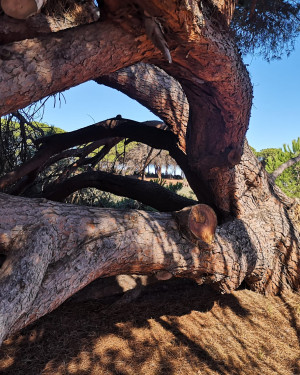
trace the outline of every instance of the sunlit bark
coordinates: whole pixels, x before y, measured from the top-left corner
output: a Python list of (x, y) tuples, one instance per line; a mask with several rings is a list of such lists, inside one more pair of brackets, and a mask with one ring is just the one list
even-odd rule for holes
[[(151, 274), (161, 270), (177, 277), (190, 277), (201, 283), (210, 283), (221, 292), (231, 292), (244, 281), (253, 290), (263, 293), (277, 294), (286, 289), (299, 290), (300, 270), (299, 204), (277, 189), (244, 140), (248, 125), (252, 95), (250, 80), (228, 28), (235, 1), (157, 1), (136, 1), (106, 0), (102, 18), (99, 22), (35, 38), (4, 44), (0, 49), (0, 110), (2, 114), (13, 111), (45, 96), (61, 91), (90, 79), (118, 88), (139, 101), (161, 117), (168, 126), (168, 130), (119, 118), (114, 118), (74, 132), (58, 135), (40, 140), (40, 149), (33, 158), (0, 180), (2, 188), (34, 178), (53, 159), (62, 157), (74, 147), (108, 137), (125, 137), (168, 150), (182, 168), (199, 201), (214, 208), (219, 220), (215, 235), (203, 236), (203, 232), (189, 228), (190, 215), (107, 210), (59, 204), (50, 201), (0, 195), (0, 251), (6, 258), (0, 270), (0, 335), (2, 339), (55, 308), (67, 298), (96, 278), (127, 273)], [(171, 64), (146, 36), (144, 14), (161, 23), (172, 60)], [(195, 211), (192, 222), (196, 225), (206, 224), (205, 213)], [(70, 189), (67, 179), (52, 192), (59, 195)], [(89, 174), (76, 177), (79, 189), (90, 178)], [(157, 198), (155, 190), (149, 189), (149, 201)], [(167, 202), (169, 210), (178, 203), (178, 198)], [(142, 191), (138, 187), (136, 195)]]

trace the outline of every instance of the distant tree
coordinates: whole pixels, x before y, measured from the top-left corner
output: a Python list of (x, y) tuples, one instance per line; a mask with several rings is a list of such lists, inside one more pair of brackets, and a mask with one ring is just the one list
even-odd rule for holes
[(32, 121), (28, 115), (28, 110), (22, 110), (20, 111), (16, 111), (11, 114), (1, 118), (0, 129), (0, 176), (10, 171), (30, 159), (34, 155), (37, 150), (36, 143), (37, 139), (43, 136), (49, 136), (53, 134), (57, 134), (65, 132), (62, 129), (42, 123)]

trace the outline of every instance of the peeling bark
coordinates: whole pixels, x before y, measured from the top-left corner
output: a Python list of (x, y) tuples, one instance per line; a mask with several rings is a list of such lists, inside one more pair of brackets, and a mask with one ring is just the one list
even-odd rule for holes
[[(40, 140), (40, 149), (35, 157), (16, 170), (0, 179), (0, 187), (4, 188), (20, 180), (19, 192), (47, 162), (64, 157), (65, 151), (77, 145), (109, 137), (126, 137), (147, 143), (152, 147), (167, 149), (183, 169), (200, 202), (210, 206), (204, 211), (197, 206), (178, 213), (148, 213), (140, 211), (120, 211), (71, 206), (47, 201), (10, 196), (0, 193), (0, 254), (5, 259), (0, 270), (0, 340), (58, 307), (62, 302), (96, 278), (125, 274), (157, 274), (163, 277), (190, 277), (200, 283), (210, 283), (220, 291), (229, 293), (245, 281), (252, 290), (267, 294), (276, 294), (286, 289), (300, 290), (300, 266), (299, 203), (286, 197), (275, 185), (244, 141), (250, 114), (252, 91), (250, 80), (228, 29), (235, 1), (224, 0), (175, 2), (170, 0), (134, 1), (106, 0), (103, 11), (103, 19), (97, 23), (3, 45), (0, 49), (0, 110), (2, 114), (15, 110), (45, 96), (65, 89), (90, 79), (115, 87), (138, 100), (164, 119), (169, 130), (160, 129), (160, 123), (142, 124), (130, 120), (115, 118), (78, 131), (54, 136)], [(162, 24), (173, 61), (170, 65), (146, 37), (143, 17), (145, 13), (151, 17), (157, 17)], [(69, 193), (70, 185), (61, 184), (53, 194)], [(91, 175), (80, 175), (73, 179), (80, 187)], [(168, 196), (166, 203), (170, 211), (175, 204)], [(219, 224), (215, 231), (216, 219), (211, 207), (215, 209)], [(148, 199), (156, 198), (152, 191)]]

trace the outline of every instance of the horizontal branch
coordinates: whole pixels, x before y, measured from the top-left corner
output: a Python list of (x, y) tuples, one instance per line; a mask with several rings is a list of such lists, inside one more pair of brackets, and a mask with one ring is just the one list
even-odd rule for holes
[(108, 74), (129, 65), (133, 64), (153, 55), (154, 46), (145, 37), (143, 41), (137, 40), (135, 36), (127, 33), (119, 27), (108, 21), (103, 21), (66, 30), (33, 39), (27, 39), (0, 47), (0, 112), (1, 116), (26, 106), (44, 97), (64, 90), (99, 76)]
[(45, 163), (53, 156), (65, 150), (75, 146), (92, 142), (105, 138), (114, 137), (124, 137), (147, 144), (152, 147), (163, 149), (167, 149), (176, 148), (177, 137), (169, 131), (163, 130), (155, 126), (161, 124), (161, 122), (144, 122), (140, 123), (135, 121), (115, 118), (97, 123), (93, 125), (68, 133), (55, 134), (38, 140), (37, 143), (42, 146), (34, 157), (13, 171), (0, 178), (0, 189), (2, 189), (18, 180), (34, 170), (41, 167)]
[[(210, 245), (201, 241), (196, 243), (181, 233), (180, 226), (193, 226), (193, 236), (201, 235), (201, 230), (195, 230), (195, 226), (201, 226), (206, 223), (206, 211), (202, 212), (201, 207), (189, 215), (186, 223), (180, 222), (179, 228), (171, 213), (153, 213), (134, 210), (121, 211), (60, 204), (48, 201), (16, 197), (0, 194), (0, 208), (3, 215), (0, 228), (0, 237), (1, 251), (7, 254), (7, 258), (3, 265), (0, 280), (0, 316), (1, 320), (0, 331), (0, 340), (20, 329), (54, 309), (77, 291), (97, 278), (125, 274), (152, 274), (158, 271), (166, 271), (177, 277), (191, 277), (199, 282), (216, 283), (222, 292), (229, 292), (237, 287), (252, 268), (255, 260), (246, 255), (251, 253), (251, 242), (244, 242), (242, 249), (235, 249), (233, 244), (238, 243), (247, 234), (238, 221), (225, 224), (217, 230), (214, 242)], [(26, 211), (26, 215), (19, 214)]]
[(61, 133), (41, 138), (36, 141), (37, 145), (41, 146), (41, 149), (50, 147), (54, 149), (55, 148), (60, 150), (91, 142), (100, 139), (112, 137), (124, 137), (147, 144), (152, 147), (163, 149), (167, 149), (177, 141), (176, 137), (172, 132), (161, 129), (162, 121), (152, 121), (138, 122), (133, 120), (120, 118), (122, 117), (117, 117), (102, 121), (86, 127), (67, 133)]
[(97, 171), (99, 172), (87, 172), (70, 178), (58, 184), (49, 185), (43, 195), (46, 198), (55, 201), (61, 202), (68, 196), (74, 192), (83, 188), (92, 187), (121, 196), (134, 199), (144, 204), (152, 207), (162, 212), (175, 211), (191, 205), (195, 205), (197, 202), (191, 199), (178, 195), (154, 182), (148, 182), (134, 178)]

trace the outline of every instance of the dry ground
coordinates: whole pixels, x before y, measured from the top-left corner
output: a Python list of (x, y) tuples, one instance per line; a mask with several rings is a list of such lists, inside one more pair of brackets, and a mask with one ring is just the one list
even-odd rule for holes
[(196, 375), (212, 374), (233, 375), (300, 375), (300, 295), (292, 294), (279, 297), (267, 298), (247, 290), (240, 290), (230, 295), (219, 295), (205, 287), (200, 287), (191, 282), (187, 282), (173, 285), (167, 284), (151, 286), (133, 303), (120, 307), (112, 307), (113, 298), (83, 302), (68, 301), (55, 311), (4, 342), (0, 356), (0, 374), (55, 375), (69, 374), (86, 375), (90, 374), (151, 375), (191, 374)]

